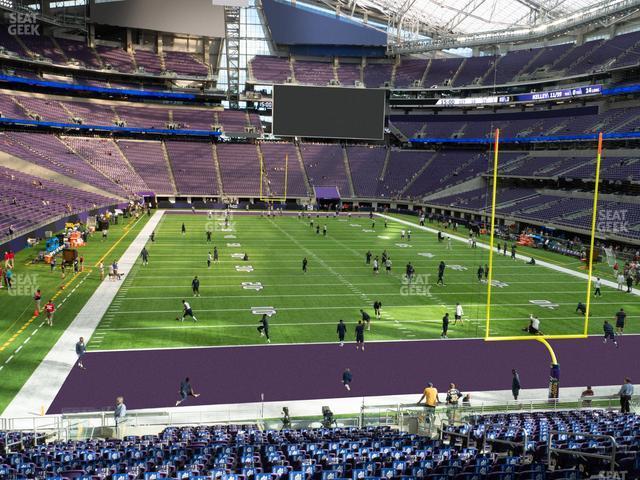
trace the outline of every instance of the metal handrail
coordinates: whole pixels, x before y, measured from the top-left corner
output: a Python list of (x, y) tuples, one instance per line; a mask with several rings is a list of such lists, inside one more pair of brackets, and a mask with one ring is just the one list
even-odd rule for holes
[[(438, 429), (440, 433), (440, 440), (442, 440), (445, 434), (449, 436), (462, 438), (466, 440), (465, 446), (469, 446), (470, 441), (471, 437), (471, 426), (469, 423), (455, 420), (451, 421), (445, 421), (443, 420), (440, 427)], [(447, 426), (455, 426), (455, 424), (465, 425), (469, 427), (466, 434), (456, 432), (446, 431), (445, 430)]]
[(483, 452), (488, 442), (489, 443), (497, 443), (509, 445), (516, 447), (518, 446), (522, 446), (522, 455), (526, 454), (527, 449), (528, 445), (528, 433), (525, 427), (521, 427), (523, 434), (523, 441), (521, 442), (499, 439), (487, 439), (487, 432), (486, 427), (483, 433)]
[[(553, 430), (549, 432), (547, 444), (547, 465), (551, 465), (551, 459), (552, 453), (566, 454), (597, 459), (610, 460), (610, 471), (613, 475), (615, 471), (615, 461), (618, 444), (613, 436), (609, 435), (602, 435), (583, 432), (568, 432)], [(578, 436), (599, 439), (607, 439), (611, 442), (612, 448), (610, 455), (599, 454), (573, 450), (569, 449), (554, 448), (551, 444), (554, 435)]]

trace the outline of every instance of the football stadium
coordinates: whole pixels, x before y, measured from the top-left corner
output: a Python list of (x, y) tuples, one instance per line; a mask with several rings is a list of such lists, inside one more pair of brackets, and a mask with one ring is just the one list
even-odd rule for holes
[(640, 479), (640, 350), (640, 0), (0, 0), (0, 480), (446, 480)]

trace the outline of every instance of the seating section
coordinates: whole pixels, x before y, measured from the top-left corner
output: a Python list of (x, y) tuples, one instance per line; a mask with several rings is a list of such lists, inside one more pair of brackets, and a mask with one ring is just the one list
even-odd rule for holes
[(342, 197), (350, 197), (351, 195), (347, 174), (345, 167), (342, 148), (338, 145), (334, 144), (301, 144), (300, 149), (307, 175), (312, 186), (337, 186)]
[(328, 85), (330, 81), (335, 79), (332, 64), (327, 62), (317, 62), (296, 60), (293, 64), (296, 82), (302, 84), (316, 85), (323, 86)]
[[(217, 144), (217, 152), (224, 194), (239, 196), (254, 196), (259, 195), (260, 189), (260, 163), (256, 145), (244, 144)], [(266, 196), (268, 185), (263, 185), (263, 195)], [(274, 174), (274, 182), (278, 178)]]
[(13, 169), (0, 167), (0, 242), (9, 235), (9, 229), (17, 233), (30, 229), (59, 217), (72, 215), (117, 203), (117, 199), (86, 192), (82, 190), (52, 181), (29, 175)]
[[(569, 475), (569, 471), (573, 469), (580, 470), (587, 477), (610, 469), (610, 460), (605, 457), (614, 456), (617, 472), (626, 471), (629, 478), (636, 478), (640, 472), (638, 460), (640, 445), (640, 417), (634, 414), (621, 414), (613, 411), (593, 410), (575, 410), (571, 411), (543, 412), (483, 415), (472, 417), (469, 423), (458, 426), (445, 426), (444, 438), (449, 438), (448, 433), (468, 434), (471, 441), (477, 445), (487, 442), (496, 453), (507, 452), (517, 452), (530, 454), (534, 461), (546, 462), (548, 444), (550, 439), (552, 448), (570, 450), (576, 455), (560, 454), (552, 454), (555, 468), (550, 474), (550, 478), (581, 478)], [(601, 455), (604, 458), (591, 458), (580, 456), (581, 452)], [(612, 437), (616, 445), (608, 438), (596, 437), (599, 435)], [(452, 443), (457, 446), (458, 440), (452, 436)], [(566, 476), (558, 476), (557, 471), (564, 472)], [(584, 435), (571, 435), (571, 433), (581, 433)]]
[(150, 73), (157, 74), (161, 73), (163, 69), (160, 56), (154, 52), (147, 50), (140, 49), (136, 49), (134, 53), (136, 64), (140, 70), (141, 67), (145, 72)]
[(386, 148), (379, 147), (359, 146), (351, 146), (346, 148), (355, 192), (356, 196), (372, 198), (376, 196), (387, 152)]
[(250, 61), (250, 68), (253, 74), (253, 76), (258, 83), (262, 82), (271, 84), (272, 83), (282, 84), (286, 82), (288, 77), (292, 77), (290, 65), (288, 58), (273, 57), (267, 56), (257, 55)]
[[(391, 62), (369, 63), (363, 69), (364, 86), (371, 88), (381, 87), (387, 82), (395, 88), (413, 87), (416, 82), (426, 88), (438, 88), (451, 81), (453, 86), (504, 84), (533, 77), (560, 75), (577, 75), (591, 73), (605, 68), (630, 66), (640, 63), (640, 55), (638, 48), (640, 41), (640, 31), (616, 36), (608, 40), (594, 40), (578, 45), (572, 43), (511, 51), (502, 56), (489, 55), (476, 57), (432, 59), (404, 58), (395, 67)], [(289, 59), (257, 55), (251, 62), (253, 77), (257, 82), (270, 83), (284, 83), (291, 75)], [(295, 80), (300, 84), (325, 85), (333, 78), (333, 64), (327, 61), (294, 60)], [(360, 80), (359, 66), (339, 60), (337, 75), (342, 85), (352, 86), (354, 80)]]
[(142, 178), (132, 167), (113, 140), (101, 138), (77, 137), (69, 137), (62, 138), (62, 141), (71, 148), (74, 152), (107, 177), (111, 179), (117, 184), (121, 186), (132, 195), (138, 194), (142, 192), (147, 192), (151, 190)]
[(199, 195), (218, 195), (217, 180), (218, 182), (213, 156), (212, 147), (211, 143), (205, 142), (167, 141), (165, 143), (171, 166), (178, 194)]
[(130, 194), (124, 187), (105, 175), (99, 170), (79, 156), (55, 135), (35, 133), (17, 132), (5, 132), (0, 135), (0, 151), (4, 152), (71, 178), (96, 187), (121, 197), (127, 198)]
[(163, 51), (165, 70), (179, 73), (185, 75), (189, 75), (199, 77), (205, 77), (209, 75), (209, 68), (206, 64), (202, 62), (192, 54), (186, 52), (172, 51)]
[(296, 148), (292, 143), (278, 143), (266, 142), (260, 144), (264, 165), (264, 171), (267, 178), (268, 186), (270, 194), (275, 197), (285, 197), (285, 168), (286, 170), (286, 196), (304, 197), (309, 196), (305, 184), (305, 176), (300, 166), (297, 155)]
[(219, 124), (223, 125), (222, 126), (225, 133), (243, 133), (248, 125), (246, 113), (243, 111), (226, 110), (216, 112)]
[(613, 108), (602, 113), (592, 107), (570, 109), (558, 110), (556, 116), (546, 116), (537, 112), (509, 113), (490, 115), (481, 114), (455, 115), (442, 114), (430, 117), (425, 121), (425, 116), (393, 116), (389, 122), (409, 138), (416, 138), (419, 132), (426, 138), (485, 138), (492, 135), (496, 128), (501, 128), (501, 138), (571, 135), (597, 132), (602, 130), (618, 132), (633, 132), (640, 123), (640, 107), (631, 107)]
[(131, 73), (138, 67), (142, 67), (146, 73), (159, 74), (165, 71), (170, 71), (180, 75), (196, 77), (209, 77), (209, 68), (191, 53), (167, 50), (160, 55), (150, 50), (138, 48), (131, 54), (119, 47), (103, 45), (97, 45), (93, 48), (88, 47), (84, 41), (40, 35), (34, 36), (20, 35), (20, 42), (14, 36), (9, 34), (5, 27), (0, 35), (0, 45), (6, 50), (27, 58), (50, 61), (55, 64), (66, 64), (71, 61), (79, 63), (86, 68), (97, 69), (108, 67), (121, 72)]
[(392, 150), (389, 155), (389, 160), (384, 177), (378, 187), (377, 196), (385, 198), (397, 198), (402, 191), (415, 176), (433, 154), (433, 152), (416, 152), (410, 151)]
[(164, 152), (162, 143), (158, 141), (144, 141), (120, 140), (116, 142), (126, 158), (136, 171), (144, 180), (146, 184), (156, 195), (176, 195), (171, 180), (171, 174)]
[[(128, 436), (120, 440), (92, 440), (43, 443), (33, 441), (21, 452), (0, 456), (4, 476), (11, 478), (43, 478), (57, 475), (63, 478), (159, 479), (181, 479), (194, 478), (266, 480), (308, 479), (313, 480), (382, 479), (479, 480), (484, 478), (507, 480), (554, 479), (577, 480), (606, 469), (606, 458), (591, 460), (574, 455), (557, 457), (555, 466), (546, 464), (544, 439), (554, 427), (570, 433), (586, 425), (608, 434), (612, 430), (620, 449), (616, 455), (629, 478), (637, 478), (638, 420), (636, 416), (597, 411), (592, 413), (580, 411), (501, 416), (503, 424), (497, 428), (495, 421), (479, 419), (472, 424), (446, 431), (447, 440), (436, 440), (383, 427), (288, 430), (261, 430), (254, 426), (217, 426), (167, 427), (157, 435)], [(515, 451), (507, 452), (462, 444), (454, 438), (449, 441), (450, 434), (472, 429), (474, 437), (488, 428), (498, 438), (512, 438), (524, 428), (531, 430), (534, 443), (533, 455)], [(612, 449), (611, 441), (574, 437), (563, 434), (552, 445), (572, 449), (577, 453), (594, 450), (607, 455)]]
[(68, 39), (56, 38), (57, 43), (65, 53), (67, 59), (76, 61), (87, 68), (98, 69), (102, 68), (103, 66), (101, 61), (95, 50), (91, 49), (83, 42)]
[(337, 70), (338, 78), (342, 86), (354, 86), (356, 81), (361, 81), (361, 69), (360, 64), (353, 63), (341, 62)]

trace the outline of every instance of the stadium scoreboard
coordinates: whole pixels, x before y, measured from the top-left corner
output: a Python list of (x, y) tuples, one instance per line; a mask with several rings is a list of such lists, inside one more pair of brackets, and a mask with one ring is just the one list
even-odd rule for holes
[(322, 87), (287, 85), (274, 85), (273, 96), (273, 134), (277, 136), (374, 140), (383, 140), (386, 103), (386, 89), (347, 88), (343, 87)]

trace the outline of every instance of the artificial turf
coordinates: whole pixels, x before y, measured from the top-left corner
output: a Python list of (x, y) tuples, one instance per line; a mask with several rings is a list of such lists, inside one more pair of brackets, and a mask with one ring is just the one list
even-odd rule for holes
[[(93, 235), (85, 246), (80, 248), (80, 254), (85, 257), (84, 271), (76, 275), (67, 267), (66, 278), (62, 279), (58, 269), (51, 273), (49, 266), (43, 263), (30, 263), (43, 247), (43, 243), (16, 253), (15, 266), (14, 288), (11, 292), (4, 288), (0, 289), (0, 413), (6, 407), (87, 301), (98, 285), (99, 275), (95, 266), (101, 258), (106, 264), (120, 257), (147, 221), (147, 217), (142, 217), (137, 221), (132, 218), (111, 226), (107, 240), (103, 241), (100, 234)], [(52, 296), (57, 307), (52, 328), (41, 325), (44, 320), (44, 314), (34, 317), (34, 303), (32, 296), (35, 288), (40, 288), (42, 292), (42, 307)]]
[[(487, 283), (477, 281), (477, 266), (488, 264), (488, 251), (452, 240), (452, 250), (448, 250), (446, 241), (439, 243), (435, 234), (412, 228), (411, 240), (401, 240), (400, 232), (411, 227), (389, 220), (387, 228), (381, 218), (375, 219), (375, 230), (367, 216), (313, 217), (314, 228), (307, 218), (233, 215), (227, 232), (220, 215), (211, 220), (204, 215), (166, 213), (156, 232), (156, 242), (148, 244), (149, 264), (144, 266), (138, 261), (88, 345), (89, 350), (257, 344), (265, 341), (256, 330), (260, 315), (251, 311), (257, 307), (273, 307), (277, 313), (270, 318), (270, 331), (272, 343), (336, 342), (336, 323), (342, 318), (348, 325), (348, 340), (354, 340), (354, 328), (363, 307), (373, 318), (371, 332), (366, 332), (366, 340), (407, 340), (439, 338), (443, 313), (450, 312), (449, 338), (475, 338), (484, 336)], [(533, 266), (501, 254), (494, 256), (493, 278), (503, 286), (493, 287), (491, 336), (528, 335), (522, 331), (531, 313), (539, 316), (543, 333), (552, 335), (583, 333), (583, 317), (575, 312), (578, 301), (585, 301), (587, 281), (537, 265)], [(601, 334), (603, 319), (613, 321), (615, 312), (622, 307), (628, 312), (626, 333), (640, 332), (636, 319), (640, 312), (637, 297), (603, 286), (603, 295), (592, 302), (590, 334)], [(522, 248), (517, 251), (583, 272), (580, 260), (547, 252)], [(394, 263), (391, 275), (382, 268), (376, 276), (364, 260), (367, 250), (380, 257), (385, 248)], [(181, 299), (189, 301), (199, 322), (175, 320), (181, 315)], [(412, 262), (418, 276), (411, 287), (402, 282), (406, 262)], [(461, 302), (465, 312), (465, 324), (452, 324), (455, 302)], [(439, 260), (446, 262), (445, 286), (435, 286)], [(221, 260), (207, 269), (207, 253), (217, 245)], [(372, 301), (382, 301), (383, 319), (374, 319)], [(200, 297), (192, 296), (191, 281), (196, 274), (200, 278)], [(610, 268), (600, 264), (595, 271), (611, 279)], [(215, 228), (212, 243), (206, 243), (205, 228)], [(543, 299), (555, 305), (552, 310), (532, 303)], [(302, 258), (309, 259), (308, 272), (302, 273)], [(248, 262), (233, 256), (247, 253)], [(242, 282), (260, 283), (260, 290)], [(404, 216), (405, 221), (417, 222), (416, 217)], [(328, 232), (325, 238), (321, 230), (326, 223)], [(465, 229), (456, 233), (466, 238)], [(184, 222), (187, 234), (180, 234)], [(314, 227), (321, 224), (319, 235)]]

